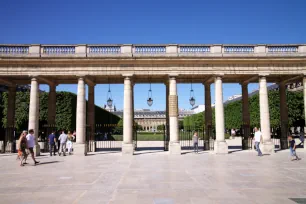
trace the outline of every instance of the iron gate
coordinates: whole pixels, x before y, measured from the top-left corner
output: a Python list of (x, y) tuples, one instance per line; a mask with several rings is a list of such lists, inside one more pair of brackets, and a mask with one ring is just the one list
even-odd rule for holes
[[(184, 129), (183, 130), (179, 130), (179, 136), (181, 148), (183, 150), (190, 150), (194, 148), (193, 137), (193, 135), (196, 131), (198, 134), (198, 148), (204, 150), (204, 130), (203, 128), (199, 129), (197, 129), (190, 127), (184, 127)], [(210, 142), (209, 142), (210, 144), (212, 143)]]
[(164, 146), (164, 151), (168, 151), (169, 149), (169, 139), (170, 141), (169, 132), (169, 125), (164, 125), (163, 128), (163, 132)]
[(16, 141), (17, 137), (16, 139), (15, 134), (16, 134), (15, 127), (13, 126), (9, 127), (6, 127), (5, 130), (5, 135), (2, 142), (1, 147), (1, 152), (4, 153), (15, 153), (16, 151)]

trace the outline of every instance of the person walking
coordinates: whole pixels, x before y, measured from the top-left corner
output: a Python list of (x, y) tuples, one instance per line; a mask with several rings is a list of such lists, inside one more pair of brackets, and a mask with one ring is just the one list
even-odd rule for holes
[(28, 149), (34, 162), (34, 165), (38, 164), (40, 162), (36, 161), (36, 160), (34, 156), (34, 151), (33, 149), (35, 145), (35, 142), (34, 131), (35, 130), (31, 129), (29, 130), (29, 134), (26, 136)]
[(193, 137), (194, 151), (196, 153), (198, 153), (198, 133), (196, 132), (195, 131)]
[(254, 129), (255, 133), (254, 135), (255, 141), (255, 145), (257, 153), (258, 151), (258, 156), (263, 156), (262, 151), (261, 153), (260, 146), (259, 148), (261, 141), (262, 143), (262, 134), (258, 129), (256, 126)]
[(301, 160), (300, 159), (297, 155), (296, 152), (296, 148), (295, 141), (290, 134), (288, 137), (289, 142), (290, 146), (289, 144), (290, 153), (292, 158), (291, 161), (297, 160)]
[(68, 131), (68, 136), (67, 140), (68, 138), (67, 142), (68, 154), (70, 155), (72, 151), (73, 145), (74, 136), (72, 135), (70, 131)]
[(62, 152), (64, 157), (65, 155), (66, 157), (66, 146), (67, 138), (68, 138), (63, 129), (61, 136), (60, 134), (59, 138), (60, 144), (59, 157), (61, 154)]
[(27, 148), (27, 144), (26, 133), (24, 132), (22, 132), (18, 141), (18, 154), (20, 161), (20, 166), (24, 166), (23, 160), (26, 160), (27, 156), (26, 150)]
[(52, 151), (53, 149), (53, 154), (55, 157), (56, 153), (56, 149), (55, 145), (56, 147), (56, 142), (55, 131), (52, 131), (52, 132), (48, 137), (50, 149), (50, 156), (52, 156)]

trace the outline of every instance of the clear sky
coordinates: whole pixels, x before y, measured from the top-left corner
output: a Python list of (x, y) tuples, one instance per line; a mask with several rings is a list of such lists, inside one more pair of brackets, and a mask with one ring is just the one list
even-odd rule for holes
[[(30, 43), (51, 44), (94, 44), (129, 43), (133, 44), (144, 43), (152, 44), (157, 43), (183, 43), (226, 44), (237, 43), (241, 44), (274, 43), (306, 43), (306, 0), (258, 0), (254, 1), (238, 0), (209, 0), (184, 1), (174, 0), (156, 0), (152, 1), (138, 0), (114, 0), (110, 1), (96, 0), (54, 0), (50, 1), (34, 0), (2, 0), (0, 6), (0, 43)], [(165, 109), (165, 87), (161, 84), (152, 85), (154, 104), (151, 109), (160, 110)], [(135, 85), (135, 108), (147, 108), (146, 102), (149, 85)], [(189, 101), (189, 94), (190, 84), (178, 84), (179, 108), (190, 108)], [(112, 94), (117, 108), (121, 109), (123, 105), (123, 85), (111, 85)], [(108, 85), (96, 85), (95, 101), (96, 105), (105, 105)], [(238, 84), (224, 84), (224, 100), (234, 94), (241, 94), (241, 89)], [(197, 104), (204, 104), (204, 86), (196, 83), (194, 87)], [(76, 92), (77, 85), (59, 85), (57, 90)], [(256, 89), (259, 84), (250, 84), (249, 91)], [(48, 87), (41, 84), (40, 88), (48, 91)], [(212, 99), (214, 102), (214, 89), (212, 85)]]

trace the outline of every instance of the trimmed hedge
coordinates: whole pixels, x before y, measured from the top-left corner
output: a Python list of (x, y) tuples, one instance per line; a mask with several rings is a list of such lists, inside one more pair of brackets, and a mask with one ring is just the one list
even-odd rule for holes
[[(76, 130), (76, 111), (77, 95), (73, 93), (67, 92), (56, 92), (56, 125), (58, 129), (72, 130)], [(15, 125), (18, 131), (28, 129), (28, 118), (29, 110), (30, 92), (16, 92), (15, 122)], [(119, 117), (95, 105), (95, 120), (96, 124), (104, 124), (111, 123), (116, 124), (120, 119)], [(42, 128), (44, 124), (47, 124), (48, 110), (48, 92), (40, 92), (40, 105), (39, 112), (40, 110), (39, 120), (40, 128)], [(6, 128), (7, 116), (7, 111), (8, 95), (6, 92), (2, 94), (2, 126)]]
[[(303, 92), (287, 92), (287, 101), (289, 122), (289, 126), (304, 126), (304, 105)], [(235, 101), (224, 106), (225, 127), (226, 129), (237, 128), (239, 129), (242, 125), (242, 102), (240, 99), (239, 101)], [(280, 104), (279, 91), (272, 90), (268, 92), (270, 122), (271, 128), (278, 128), (280, 125)], [(259, 94), (249, 97), (249, 106), (251, 127), (260, 126)], [(197, 129), (202, 129), (205, 122), (204, 113), (205, 112), (201, 112), (184, 118), (184, 127), (191, 127)], [(212, 128), (215, 129), (215, 112), (213, 107), (212, 112), (213, 121), (212, 124)]]

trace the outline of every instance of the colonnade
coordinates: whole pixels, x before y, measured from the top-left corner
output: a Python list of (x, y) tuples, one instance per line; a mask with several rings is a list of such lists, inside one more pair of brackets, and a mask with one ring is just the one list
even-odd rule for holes
[[(74, 148), (76, 153), (84, 153), (84, 145), (86, 138), (86, 124), (88, 124), (94, 134), (95, 121), (94, 98), (94, 92), (95, 84), (85, 81), (85, 76), (78, 76), (77, 100), (76, 133), (76, 144)], [(169, 149), (170, 154), (181, 154), (181, 149), (179, 141), (178, 118), (178, 104), (177, 81), (177, 75), (169, 75), (169, 79), (166, 82), (166, 133), (170, 136)], [(124, 94), (123, 133), (122, 154), (133, 154), (134, 149), (133, 144), (133, 120), (134, 122), (133, 99), (133, 75), (124, 75)], [(225, 135), (223, 97), (223, 86), (222, 75), (214, 76), (215, 90), (215, 116), (216, 138), (213, 151), (217, 154), (224, 154), (228, 153), (228, 148), (225, 139)], [(261, 147), (264, 153), (270, 153), (274, 152), (274, 145), (271, 140), (270, 127), (270, 121), (267, 84), (266, 76), (259, 76), (260, 126), (263, 138), (263, 143)], [(29, 120), (28, 129), (34, 129), (35, 133), (38, 133), (39, 117), (39, 90), (38, 77), (34, 75), (31, 79), (30, 101), (29, 110)], [(281, 148), (287, 148), (288, 118), (288, 110), (286, 100), (286, 82), (279, 82), (281, 121)], [(205, 89), (205, 128), (206, 132), (204, 140), (208, 142), (205, 145), (205, 149), (209, 149), (208, 141), (211, 135), (212, 119), (211, 96), (211, 82), (203, 82)], [(250, 135), (250, 117), (248, 101), (248, 81), (241, 82), (242, 92), (242, 111), (243, 129), (244, 135)], [(48, 124), (55, 124), (56, 116), (56, 83), (48, 83), (50, 87), (48, 103)], [(16, 85), (10, 85), (8, 88), (8, 104), (7, 123), (8, 127), (14, 125), (14, 115), (16, 92)], [(88, 83), (88, 107), (86, 112), (85, 84)], [(303, 78), (304, 94), (304, 103), (306, 108), (306, 77)], [(37, 155), (39, 155), (40, 149), (36, 139), (36, 144), (34, 149)]]

